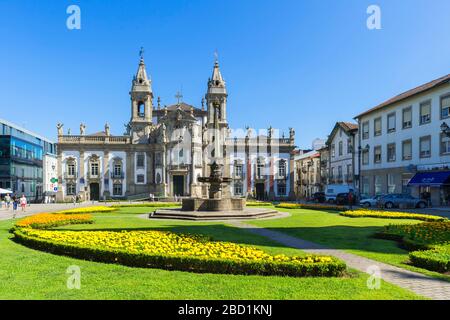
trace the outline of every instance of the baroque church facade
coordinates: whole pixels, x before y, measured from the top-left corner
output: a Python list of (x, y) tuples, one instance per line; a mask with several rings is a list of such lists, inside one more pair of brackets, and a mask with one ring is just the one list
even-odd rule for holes
[(231, 185), (224, 188), (223, 192), (236, 197), (248, 197), (262, 199), (279, 199), (291, 197), (293, 192), (293, 168), (294, 130), (290, 129), (289, 138), (273, 136), (274, 129), (269, 128), (266, 135), (254, 135), (249, 128), (241, 138), (231, 137), (231, 131), (227, 119), (227, 89), (218, 64), (217, 59), (200, 109), (181, 101), (178, 94), (178, 101), (175, 105), (161, 107), (159, 97), (155, 108), (151, 81), (148, 75), (142, 54), (137, 72), (133, 79), (130, 93), (131, 103), (131, 117), (124, 134), (119, 136), (111, 135), (108, 123), (103, 131), (86, 135), (86, 127), (81, 123), (79, 135), (64, 134), (63, 124), (58, 124), (57, 162), (58, 166), (58, 184), (57, 201), (68, 201), (77, 195), (83, 200), (118, 199), (146, 199), (151, 194), (158, 198), (171, 198), (177, 196), (205, 197), (208, 191), (207, 186), (198, 181), (198, 177), (209, 176), (209, 164), (215, 162), (223, 165), (223, 175), (233, 179)]

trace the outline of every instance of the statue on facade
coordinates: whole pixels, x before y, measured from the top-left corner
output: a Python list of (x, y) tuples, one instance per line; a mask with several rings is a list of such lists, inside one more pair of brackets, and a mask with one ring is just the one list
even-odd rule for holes
[(57, 128), (58, 136), (62, 136), (63, 134), (63, 125), (62, 123), (58, 123), (57, 126)]
[(271, 125), (270, 127), (269, 125), (268, 132), (268, 137), (271, 138), (273, 137), (274, 130)]
[(160, 139), (161, 143), (166, 143), (166, 133), (167, 129), (165, 124), (163, 122), (161, 126), (160, 129), (161, 127), (161, 132)]
[(130, 135), (131, 127), (130, 123), (126, 123), (125, 125), (124, 123), (125, 131), (124, 135)]
[(68, 132), (68, 133), (66, 134), (71, 135), (71, 129), (69, 127)]
[(106, 136), (110, 136), (110, 127), (108, 123), (106, 123), (105, 126), (105, 132)]
[(84, 135), (85, 133), (86, 126), (82, 123), (80, 125), (80, 135)]
[(291, 139), (292, 141), (295, 137), (295, 130), (293, 128), (289, 128), (290, 141)]

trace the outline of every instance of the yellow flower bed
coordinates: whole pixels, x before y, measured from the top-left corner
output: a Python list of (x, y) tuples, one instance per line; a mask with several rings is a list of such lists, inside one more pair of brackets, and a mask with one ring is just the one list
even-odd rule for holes
[(112, 212), (117, 210), (118, 209), (114, 207), (102, 206), (90, 206), (92, 207), (87, 207), (70, 209), (56, 212), (58, 214), (70, 214), (89, 213), (103, 213)]
[(91, 214), (77, 214), (69, 215), (61, 214), (43, 213), (41, 214), (34, 215), (25, 218), (16, 223), (16, 226), (22, 228), (47, 228), (59, 226), (63, 225), (74, 224), (91, 223), (93, 222)]
[(311, 255), (305, 256), (296, 256), (292, 257), (284, 255), (278, 255), (272, 256), (259, 249), (228, 242), (209, 241), (209, 239), (204, 236), (180, 234), (170, 232), (152, 231), (123, 231), (119, 232), (107, 231), (59, 231), (45, 230), (27, 229), (22, 231), (27, 235), (36, 238), (62, 243), (86, 247), (93, 247), (105, 249), (121, 249), (131, 253), (141, 253), (191, 257), (228, 259), (239, 260), (252, 260), (305, 263), (328, 262), (332, 261), (332, 257)]
[(384, 233), (389, 234), (401, 236), (408, 239), (421, 244), (429, 245), (450, 243), (450, 221), (441, 221), (437, 222), (426, 222), (417, 224), (409, 225), (390, 225), (385, 227)]
[(347, 210), (345, 206), (328, 205), (316, 204), (307, 204), (287, 203), (279, 203), (281, 204), (275, 206), (278, 208), (293, 209), (299, 209), (320, 210), (325, 210), (323, 211), (329, 210), (338, 211), (342, 211)]
[(363, 217), (381, 218), (392, 219), (413, 219), (425, 221), (442, 221), (447, 219), (445, 218), (431, 215), (410, 213), (400, 212), (387, 211), (377, 210), (372, 210), (362, 209), (360, 210), (346, 211), (341, 213), (342, 216), (358, 218)]
[(246, 201), (246, 206), (252, 207), (265, 206), (272, 206), (272, 203), (271, 202), (255, 201), (248, 201), (247, 203)]
[(61, 231), (43, 230), (28, 228), (15, 228), (14, 233), (16, 240), (30, 247), (44, 251), (72, 256), (78, 258), (103, 262), (124, 264), (129, 266), (162, 268), (163, 269), (215, 273), (273, 275), (290, 276), (341, 276), (346, 267), (345, 263), (333, 257), (310, 255), (301, 256), (271, 255), (257, 248), (226, 242), (210, 241), (208, 237), (157, 231)]

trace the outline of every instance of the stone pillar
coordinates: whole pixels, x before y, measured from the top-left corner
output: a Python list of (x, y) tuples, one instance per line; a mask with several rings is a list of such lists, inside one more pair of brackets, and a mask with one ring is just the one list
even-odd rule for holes
[(84, 150), (80, 150), (78, 169), (79, 169), (78, 176), (77, 181), (78, 179), (80, 190), (80, 196), (84, 199), (82, 200), (86, 201), (90, 200), (90, 195), (88, 192), (88, 187), (87, 189), (88, 183), (87, 178), (85, 174), (85, 161), (84, 159), (85, 155)]
[(134, 157), (134, 152), (127, 152), (126, 157), (126, 164), (127, 162), (126, 170), (126, 174), (127, 184), (128, 182), (127, 190), (125, 195), (128, 196), (135, 194), (135, 183), (134, 170), (135, 166)]
[[(103, 157), (103, 184), (104, 186), (103, 195), (105, 199), (109, 199), (111, 195), (110, 188), (112, 184), (112, 181), (110, 176), (109, 159), (109, 151), (105, 151)], [(105, 183), (108, 182), (108, 184)]]

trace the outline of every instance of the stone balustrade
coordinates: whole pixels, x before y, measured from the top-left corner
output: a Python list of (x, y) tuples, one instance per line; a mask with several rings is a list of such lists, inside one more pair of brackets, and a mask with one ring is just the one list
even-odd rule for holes
[(63, 135), (58, 137), (58, 144), (115, 144), (130, 144), (131, 140), (129, 136), (95, 136), (73, 135)]

